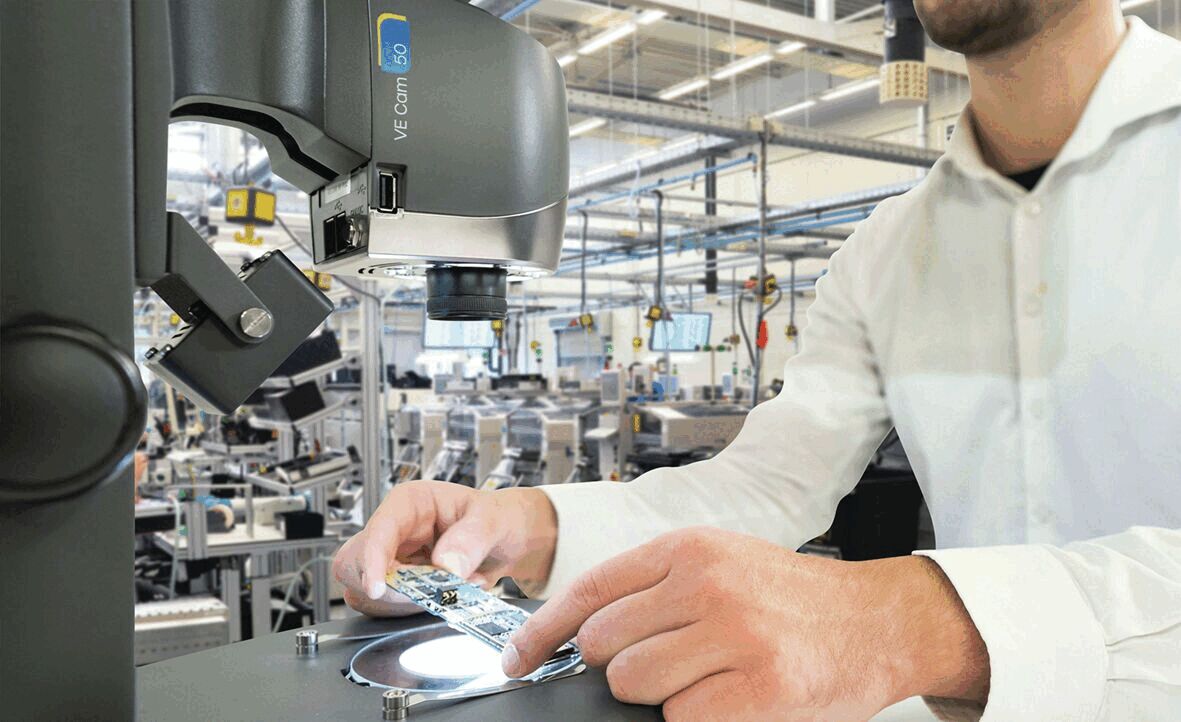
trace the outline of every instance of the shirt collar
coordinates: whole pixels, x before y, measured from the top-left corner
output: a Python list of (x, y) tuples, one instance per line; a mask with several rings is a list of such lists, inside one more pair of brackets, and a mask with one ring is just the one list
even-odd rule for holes
[[(1127, 17), (1128, 30), (1117, 51), (1093, 91), (1077, 127), (1053, 163), (1055, 167), (1083, 158), (1102, 148), (1112, 134), (1121, 127), (1172, 108), (1181, 107), (1181, 82), (1178, 78), (1177, 68), (1181, 67), (1181, 43), (1152, 29), (1136, 16)], [(994, 178), (998, 175), (985, 164), (980, 153), (971, 119), (971, 109), (968, 105), (960, 115), (946, 153), (947, 160), (969, 176)]]

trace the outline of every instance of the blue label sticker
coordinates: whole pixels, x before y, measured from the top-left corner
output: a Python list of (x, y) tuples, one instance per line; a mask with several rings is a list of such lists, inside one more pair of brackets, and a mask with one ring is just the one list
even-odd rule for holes
[(380, 69), (385, 73), (404, 74), (410, 70), (411, 63), (410, 34), (409, 22), (405, 16), (389, 13), (382, 13), (377, 20), (377, 27), (379, 55), (378, 60)]

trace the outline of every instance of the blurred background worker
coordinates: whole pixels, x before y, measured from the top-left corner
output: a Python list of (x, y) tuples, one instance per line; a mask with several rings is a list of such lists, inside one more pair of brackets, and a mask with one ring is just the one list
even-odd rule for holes
[[(1181, 45), (1122, 14), (1115, 0), (917, 0), (918, 15), (935, 43), (966, 54), (973, 93), (948, 152), (915, 190), (882, 204), (833, 258), (803, 335), (803, 352), (786, 364), (782, 393), (753, 410), (737, 440), (712, 460), (680, 468), (656, 470), (627, 485), (605, 482), (486, 493), (428, 481), (400, 485), (335, 560), (351, 606), (373, 615), (401, 611), (382, 579), (398, 562), (424, 557), (480, 583), (511, 575), (532, 595), (552, 598), (515, 637), (503, 660), (508, 674), (527, 674), (564, 640), (576, 635), (588, 662), (604, 666), (617, 698), (663, 706), (668, 719), (866, 719), (896, 700), (923, 694), (944, 714), (999, 720), (1181, 719), (1181, 396), (1175, 391), (1181, 368), (1173, 333), (1181, 307)], [(792, 552), (823, 529), (891, 426), (898, 430), (930, 505), (940, 550), (905, 558), (852, 564)]]

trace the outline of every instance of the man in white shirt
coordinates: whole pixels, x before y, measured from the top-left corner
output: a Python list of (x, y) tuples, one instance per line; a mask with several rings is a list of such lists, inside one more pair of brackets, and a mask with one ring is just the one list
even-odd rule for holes
[[(547, 603), (516, 636), (503, 661), (508, 674), (526, 674), (566, 639), (576, 636), (589, 663), (603, 665), (616, 698), (663, 706), (667, 719), (866, 719), (897, 700), (923, 694), (941, 715), (998, 720), (1181, 720), (1181, 352), (1181, 44), (1121, 15), (1116, 0), (917, 0), (920, 17), (935, 42), (966, 54), (973, 93), (948, 152), (916, 190), (883, 203), (833, 258), (812, 306), (801, 352), (786, 365), (783, 392), (754, 409), (734, 444), (707, 462), (649, 473), (629, 484), (596, 483), (487, 493), (428, 481), (396, 487), (363, 532), (343, 547), (335, 565), (351, 606), (376, 615), (400, 610), (381, 582), (386, 570), (404, 561), (430, 559), (480, 583), (511, 575)], [(822, 531), (892, 425), (898, 429), (931, 510), (940, 550), (900, 559), (850, 564), (790, 552)]]

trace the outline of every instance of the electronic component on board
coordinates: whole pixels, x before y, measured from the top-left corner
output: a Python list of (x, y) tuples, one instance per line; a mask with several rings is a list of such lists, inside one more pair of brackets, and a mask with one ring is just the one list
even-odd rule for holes
[[(445, 620), (450, 627), (481, 640), (499, 652), (503, 650), (512, 634), (523, 625), (530, 615), (526, 612), (442, 569), (426, 565), (405, 567), (387, 575), (387, 585), (430, 613)], [(581, 653), (573, 643), (566, 643), (548, 661), (567, 659)]]

